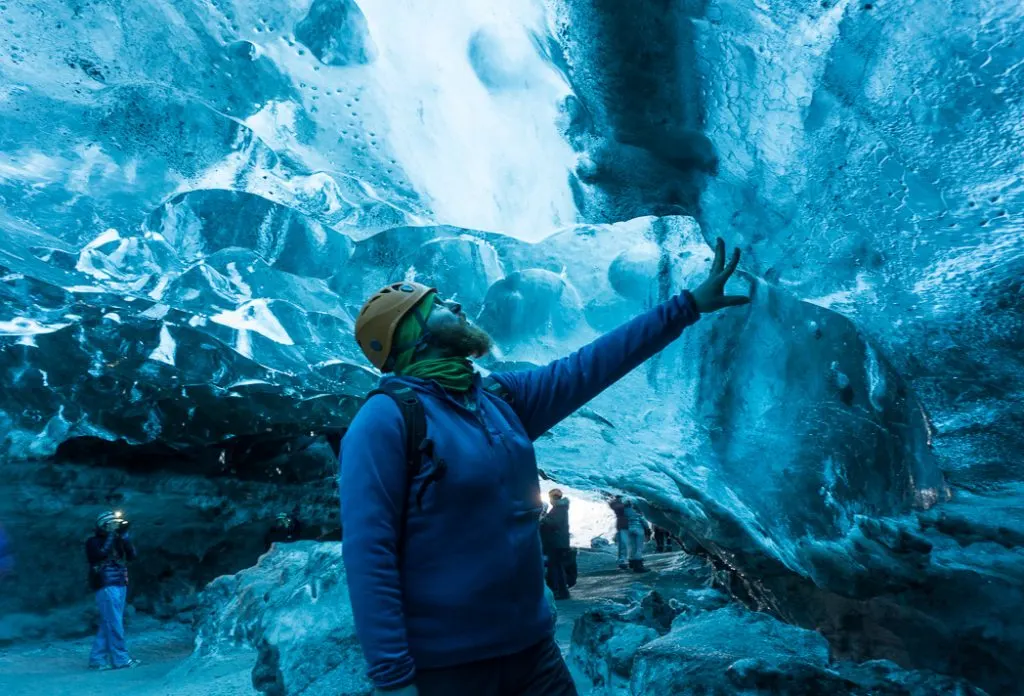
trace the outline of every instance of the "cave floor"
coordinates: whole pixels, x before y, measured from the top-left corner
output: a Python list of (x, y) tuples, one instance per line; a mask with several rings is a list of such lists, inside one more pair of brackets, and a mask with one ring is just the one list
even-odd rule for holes
[(672, 591), (683, 587), (699, 587), (705, 581), (706, 571), (703, 564), (692, 557), (679, 553), (650, 554), (645, 561), (646, 565), (652, 572), (639, 574), (618, 569), (615, 554), (580, 550), (578, 557), (579, 576), (576, 587), (571, 590), (571, 599), (558, 601), (558, 623), (556, 631), (556, 638), (564, 654), (569, 650), (574, 621), (590, 608), (611, 602), (626, 604), (653, 589), (663, 590), (667, 596), (672, 596)]
[[(652, 572), (640, 574), (618, 569), (615, 554), (581, 550), (578, 554), (579, 575), (576, 587), (571, 590), (571, 599), (558, 601), (558, 621), (556, 629), (556, 639), (563, 653), (568, 656), (575, 621), (588, 610), (609, 603), (625, 604), (654, 589), (660, 590), (667, 596), (673, 596), (675, 590), (686, 588), (698, 589), (707, 583), (708, 573), (706, 566), (696, 558), (679, 552), (648, 555), (646, 565)], [(581, 696), (591, 692), (590, 681), (580, 674), (572, 660), (567, 660)]]
[(186, 660), (192, 652), (193, 637), (190, 627), (182, 624), (162, 624), (152, 619), (138, 618), (126, 630), (130, 652), (143, 663), (137, 668), (97, 673), (86, 668), (92, 638), (40, 642), (0, 649), (0, 693), (9, 696), (246, 696), (257, 694), (251, 687), (250, 674), (254, 658), (251, 654), (243, 654), (218, 662), (207, 662), (198, 667)]
[[(241, 653), (222, 660), (197, 662), (189, 659), (194, 644), (190, 626), (175, 623), (163, 624), (144, 616), (134, 620), (127, 629), (130, 650), (142, 663), (141, 667), (119, 671), (95, 672), (85, 669), (92, 638), (39, 642), (0, 649), (0, 693), (7, 696), (256, 696), (249, 677), (255, 658), (253, 653)], [(655, 572), (639, 574), (618, 570), (614, 554), (582, 551), (578, 554), (579, 578), (571, 599), (558, 602), (559, 613), (556, 638), (564, 653), (570, 646), (574, 621), (590, 608), (610, 602), (624, 603), (649, 590), (688, 583), (700, 575), (692, 559), (677, 553), (649, 556), (647, 565)], [(575, 674), (581, 695), (589, 693), (587, 681)]]

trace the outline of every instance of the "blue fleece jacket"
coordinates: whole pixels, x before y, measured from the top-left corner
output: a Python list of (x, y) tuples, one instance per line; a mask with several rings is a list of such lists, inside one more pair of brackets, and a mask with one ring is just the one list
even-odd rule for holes
[[(439, 668), (517, 653), (545, 639), (552, 631), (552, 618), (544, 594), (543, 565), (539, 535), (540, 493), (533, 441), (678, 337), (699, 316), (691, 296), (685, 292), (563, 358), (538, 369), (493, 375), (511, 392), (511, 404), (480, 388), (478, 378), (465, 406), (434, 383), (411, 378), (395, 378), (416, 389), (425, 408), (428, 437), (434, 441), (434, 456), (424, 459), (420, 473), (407, 491), (404, 453), (405, 430), (400, 411), (390, 398), (381, 394), (370, 398), (354, 419), (342, 443), (340, 485), (344, 536), (343, 553), (356, 628), (373, 681), (379, 688), (395, 688), (413, 682), (416, 668)], [(446, 475), (425, 488), (420, 507), (416, 495), (443, 459)], [(403, 552), (398, 552), (403, 506), (407, 513)]]

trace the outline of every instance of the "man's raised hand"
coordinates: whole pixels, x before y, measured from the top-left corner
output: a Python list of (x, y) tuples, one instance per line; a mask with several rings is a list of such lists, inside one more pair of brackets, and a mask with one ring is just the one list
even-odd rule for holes
[(717, 238), (714, 258), (708, 278), (691, 292), (698, 310), (702, 314), (713, 312), (723, 308), (744, 305), (750, 303), (750, 298), (744, 295), (725, 295), (724, 290), (727, 282), (736, 269), (740, 259), (740, 250), (736, 247), (727, 266), (725, 262), (726, 250), (723, 238)]

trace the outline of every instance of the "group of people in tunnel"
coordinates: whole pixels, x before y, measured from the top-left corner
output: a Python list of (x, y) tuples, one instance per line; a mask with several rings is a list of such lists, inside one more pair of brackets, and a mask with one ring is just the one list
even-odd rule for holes
[[(545, 581), (556, 600), (569, 599), (570, 588), (575, 585), (578, 573), (575, 550), (571, 543), (569, 508), (569, 500), (560, 489), (554, 488), (549, 491), (549, 504), (545, 508), (540, 518), (540, 531), (545, 570)], [(650, 525), (635, 502), (620, 495), (612, 495), (608, 503), (615, 517), (615, 537), (617, 548), (617, 561), (620, 569), (641, 573), (648, 571), (644, 563), (644, 548), (654, 538), (657, 554), (671, 548), (672, 540), (679, 541), (664, 528)]]

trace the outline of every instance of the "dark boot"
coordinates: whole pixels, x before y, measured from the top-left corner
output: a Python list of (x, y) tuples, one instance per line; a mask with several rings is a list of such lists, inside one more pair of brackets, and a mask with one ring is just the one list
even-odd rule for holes
[(642, 559), (636, 560), (629, 560), (629, 567), (636, 573), (645, 573), (650, 571), (646, 568)]

